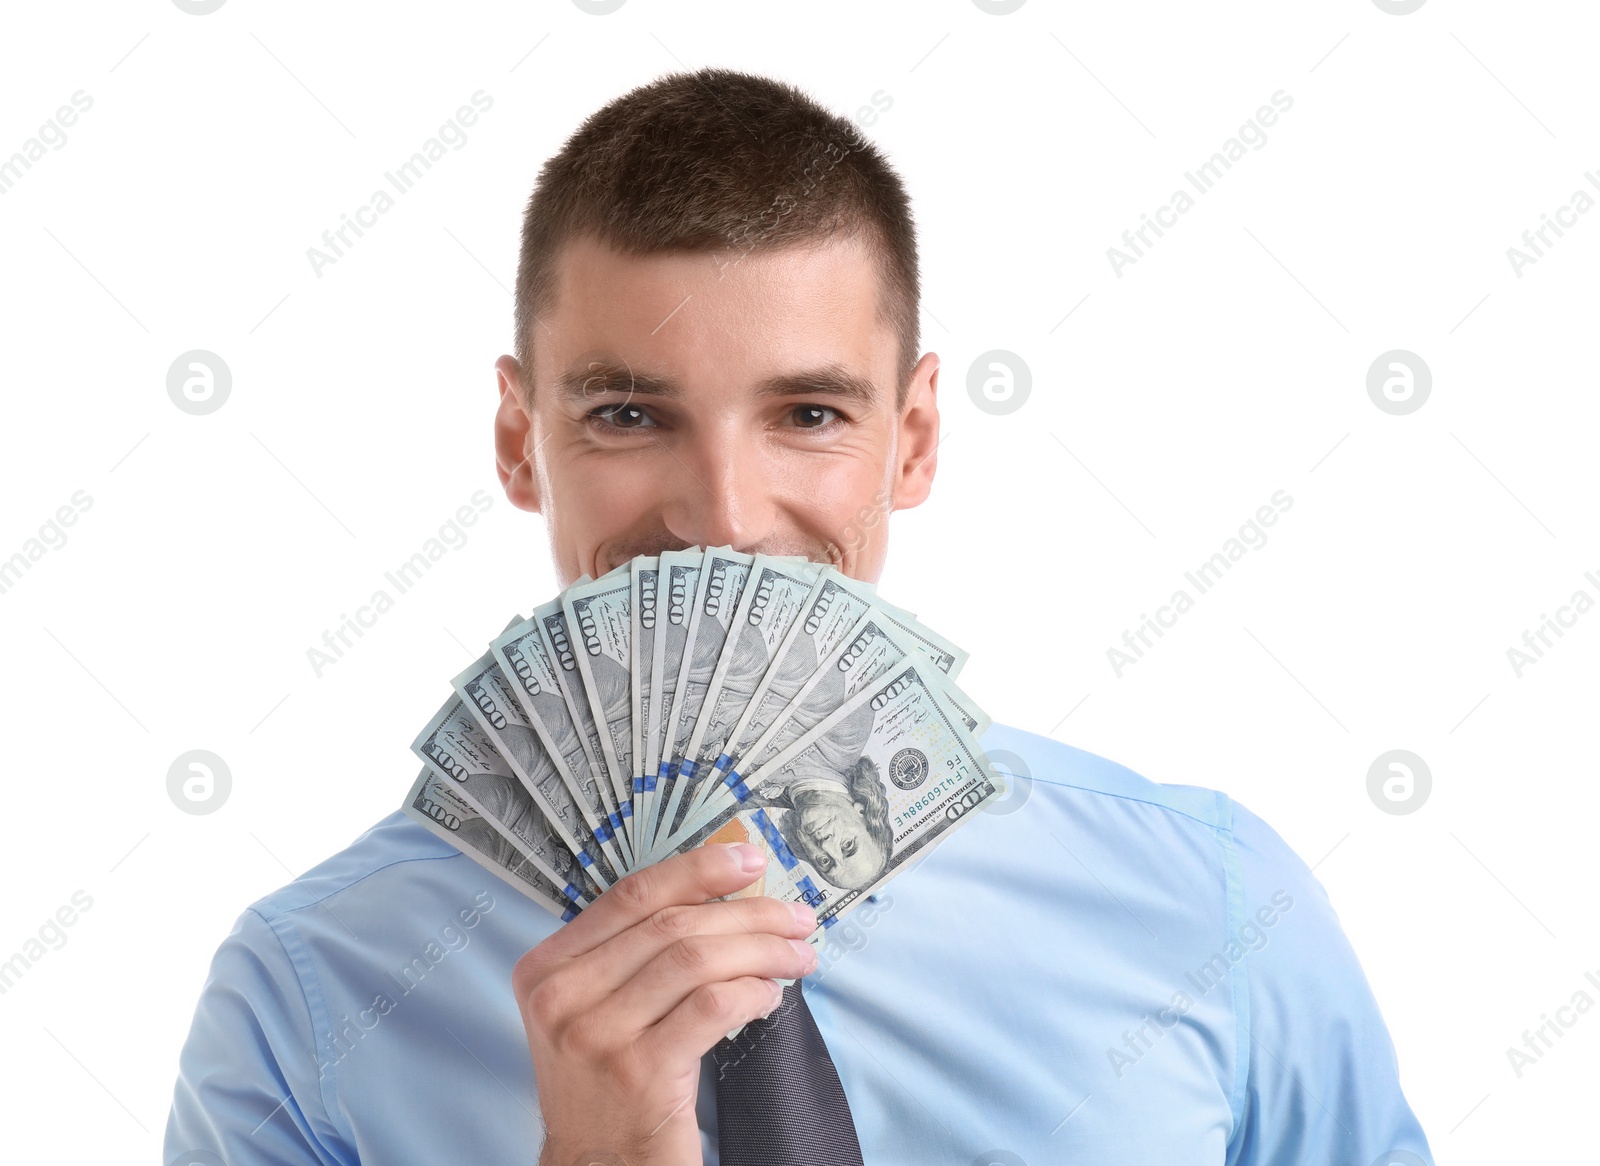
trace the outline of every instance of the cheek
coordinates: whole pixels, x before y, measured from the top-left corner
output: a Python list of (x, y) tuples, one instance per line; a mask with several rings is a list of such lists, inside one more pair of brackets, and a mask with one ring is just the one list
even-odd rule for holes
[(653, 496), (651, 476), (643, 467), (643, 463), (632, 464), (616, 459), (573, 457), (557, 452), (545, 460), (545, 495), (549, 500), (545, 517), (552, 525), (581, 530), (587, 538), (602, 542), (608, 534), (628, 529)]
[(796, 512), (803, 515), (805, 524), (826, 534), (842, 545), (848, 546), (861, 541), (881, 524), (888, 510), (886, 462), (880, 459), (841, 458), (820, 466), (814, 464), (790, 483), (789, 495)]

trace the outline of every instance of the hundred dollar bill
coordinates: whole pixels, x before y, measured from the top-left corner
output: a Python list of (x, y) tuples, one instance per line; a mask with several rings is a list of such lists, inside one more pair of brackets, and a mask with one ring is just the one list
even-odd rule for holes
[(903, 627), (876, 609), (865, 614), (843, 643), (816, 669), (764, 740), (756, 742), (744, 763), (733, 763), (719, 771), (718, 780), (704, 801), (678, 827), (683, 834), (715, 816), (719, 806), (733, 802), (746, 773), (754, 773), (855, 695), (861, 689), (914, 658), (923, 659), (941, 671), (927, 673), (936, 697), (975, 740), (982, 735), (991, 724), (987, 715), (951, 682), (941, 669), (951, 658), (939, 650), (908, 646)]
[[(758, 693), (732, 735), (734, 743), (716, 760), (716, 772), (703, 782), (699, 806), (703, 806), (742, 771), (764, 761), (835, 708), (847, 693), (841, 674), (859, 660), (866, 646), (858, 642), (870, 618), (882, 634), (891, 634), (896, 647), (922, 655), (953, 681), (968, 657), (966, 652), (920, 623), (912, 613), (880, 601), (870, 585), (830, 572), (795, 639), (769, 674), (773, 679), (768, 691)], [(874, 672), (855, 679), (857, 685), (876, 677)], [(891, 661), (880, 664), (879, 671), (890, 666)], [(845, 659), (839, 657), (852, 644)]]
[(749, 746), (780, 719), (800, 689), (876, 601), (872, 584), (850, 579), (826, 567), (815, 593), (806, 597), (803, 618), (796, 620), (784, 641), (776, 648), (774, 665), (767, 670), (729, 735), (729, 743), (714, 764), (717, 772), (701, 783), (696, 804), (702, 804), (715, 790), (717, 782), (748, 752)]
[(737, 800), (679, 844), (694, 846), (738, 819), (759, 832), (789, 870), (795, 895), (815, 908), (822, 927), (832, 926), (861, 899), (927, 853), (981, 806), (1005, 792), (997, 771), (984, 765), (978, 743), (937, 694), (945, 682), (930, 661), (917, 658), (861, 689), (842, 706), (747, 778)]
[(631, 573), (619, 569), (598, 580), (570, 587), (562, 595), (562, 610), (574, 644), (574, 655), (581, 687), (591, 716), (597, 727), (601, 759), (608, 770), (619, 806), (629, 810), (623, 818), (630, 831), (629, 843), (638, 854), (636, 824), (627, 817), (632, 813), (633, 731), (631, 668), (632, 658)]
[(659, 805), (670, 781), (670, 744), (666, 730), (671, 721), (679, 664), (683, 659), (703, 573), (705, 553), (699, 548), (662, 553), (658, 563), (657, 628), (651, 655), (650, 710), (645, 719), (649, 727), (645, 758), (645, 791), (644, 820), (637, 830), (647, 849), (654, 838)]
[(600, 893), (576, 858), (547, 821), (532, 796), (469, 713), (460, 697), (452, 695), (413, 742), (412, 752), (452, 782), (454, 790), (558, 887), (565, 898), (582, 905)]
[[(564, 778), (540, 739), (514, 693), (514, 687), (491, 652), (486, 653), (451, 681), (469, 712), (534, 798), (550, 824), (592, 879), (603, 890), (620, 877), (586, 823)], [(511, 626), (522, 622), (519, 616)]]
[(604, 757), (601, 735), (583, 687), (567, 616), (559, 597), (534, 609), (532, 618), (536, 624), (550, 664), (552, 676), (572, 722), (577, 727), (579, 744), (588, 771), (596, 775), (596, 783), (602, 790), (610, 806), (608, 820), (627, 867), (631, 870), (634, 858), (630, 839), (632, 810), (631, 797), (619, 795)]
[(669, 792), (660, 808), (656, 828), (658, 838), (670, 829), (686, 790), (695, 777), (696, 761), (686, 753), (713, 675), (724, 648), (753, 562), (753, 557), (722, 546), (707, 550), (697, 603), (692, 613), (686, 648), (680, 663), (673, 710), (668, 723), (671, 748), (663, 746), (663, 755), (669, 758)]
[(648, 842), (646, 792), (654, 788), (654, 768), (647, 768), (648, 740), (650, 735), (652, 670), (658, 606), (659, 557), (636, 557), (630, 561), (630, 589), (629, 604), (631, 616), (630, 661), (631, 735), (630, 748), (633, 759), (631, 789), (634, 808), (634, 841), (641, 852)]
[(449, 781), (428, 765), (424, 765), (412, 786), (403, 808), (407, 816), (566, 922), (577, 915), (581, 907), (563, 896), (555, 884), (538, 870), (460, 796)]
[(621, 820), (609, 803), (609, 783), (602, 772), (591, 766), (584, 748), (584, 739), (571, 715), (536, 618), (519, 622), (494, 640), (489, 647), (511, 685), (528, 723), (568, 787), (592, 837), (600, 844), (612, 870), (620, 874), (628, 869), (616, 832)]
[(679, 820), (700, 801), (700, 786), (723, 758), (733, 732), (762, 683), (778, 651), (787, 643), (789, 633), (797, 627), (799, 615), (822, 585), (822, 568), (804, 560), (785, 560), (759, 554), (751, 562), (749, 576), (732, 619), (729, 635), (707, 688), (698, 720), (686, 746), (685, 756), (693, 761), (692, 773), (681, 795)]

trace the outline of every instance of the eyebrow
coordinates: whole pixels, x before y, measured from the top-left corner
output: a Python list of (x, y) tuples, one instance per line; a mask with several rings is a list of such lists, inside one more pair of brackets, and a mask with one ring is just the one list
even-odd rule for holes
[[(683, 385), (674, 377), (630, 370), (625, 364), (595, 358), (581, 368), (569, 369), (558, 378), (556, 388), (561, 396), (572, 401), (611, 392), (681, 401), (686, 395)], [(754, 394), (759, 398), (806, 396), (852, 402), (865, 408), (876, 404), (880, 396), (877, 385), (837, 363), (794, 372), (777, 374), (758, 383)]]

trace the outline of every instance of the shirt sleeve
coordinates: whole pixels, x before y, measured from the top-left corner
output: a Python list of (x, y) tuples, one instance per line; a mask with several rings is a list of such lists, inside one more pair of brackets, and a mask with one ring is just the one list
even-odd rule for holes
[(1245, 986), (1237, 997), (1240, 1079), (1235, 1090), (1236, 1123), (1226, 1159), (1229, 1166), (1433, 1166), (1427, 1141), (1401, 1090), (1396, 1054), (1372, 991), (1323, 887), (1285, 841), (1258, 816), (1233, 803), (1233, 877), (1230, 888), (1231, 939), (1244, 947)]
[(165, 1137), (164, 1162), (216, 1162), (234, 1166), (303, 1166), (355, 1163), (355, 1156), (340, 1147), (324, 1108), (313, 1020), (301, 979), (278, 933), (255, 909), (246, 910), (214, 955), (179, 1062), (179, 1071)]

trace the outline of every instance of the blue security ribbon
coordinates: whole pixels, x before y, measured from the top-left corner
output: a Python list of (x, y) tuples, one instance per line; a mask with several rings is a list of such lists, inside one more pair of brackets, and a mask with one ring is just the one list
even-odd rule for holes
[(751, 791), (742, 779), (741, 775), (736, 771), (730, 771), (722, 779), (722, 783), (734, 794), (738, 801), (743, 802), (749, 798)]
[[(792, 871), (798, 864), (798, 860), (791, 851), (764, 809), (757, 808), (751, 816), (785, 871)], [(808, 903), (820, 901), (822, 895), (810, 876), (802, 876), (795, 885), (805, 896)], [(833, 926), (837, 920), (831, 915), (822, 921), (822, 927), (827, 928)]]

